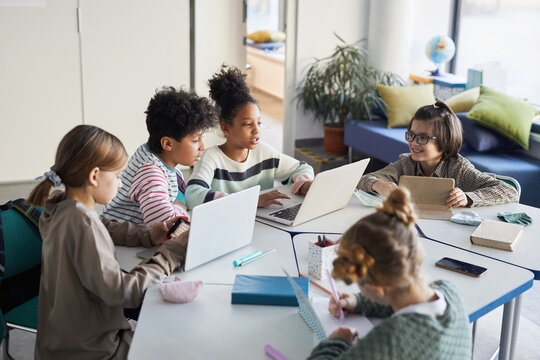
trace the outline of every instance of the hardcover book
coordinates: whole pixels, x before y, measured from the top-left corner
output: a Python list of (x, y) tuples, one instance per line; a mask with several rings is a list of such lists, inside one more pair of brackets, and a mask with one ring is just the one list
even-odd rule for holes
[[(286, 276), (239, 275), (236, 276), (232, 291), (232, 304), (276, 305), (287, 306), (298, 306), (298, 302), (294, 291)], [(307, 296), (309, 287), (309, 278), (293, 277), (295, 281)]]
[(503, 222), (495, 220), (485, 219), (471, 235), (470, 239), (473, 244), (509, 251), (513, 251), (523, 234), (524, 226), (522, 225)]

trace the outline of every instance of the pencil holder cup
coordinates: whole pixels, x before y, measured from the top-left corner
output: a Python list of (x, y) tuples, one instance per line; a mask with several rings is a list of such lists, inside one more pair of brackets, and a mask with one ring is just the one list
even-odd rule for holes
[(332, 266), (333, 260), (337, 257), (336, 253), (337, 245), (330, 243), (323, 247), (317, 244), (318, 243), (309, 242), (308, 249), (308, 270), (310, 277), (313, 277), (319, 280), (325, 280), (327, 276), (326, 275), (326, 269), (330, 270), (334, 267)]

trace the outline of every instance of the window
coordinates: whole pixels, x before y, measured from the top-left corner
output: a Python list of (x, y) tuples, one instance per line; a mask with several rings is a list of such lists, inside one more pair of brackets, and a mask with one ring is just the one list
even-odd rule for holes
[(261, 30), (281, 30), (280, 17), (280, 0), (247, 0), (247, 17), (246, 21), (247, 25), (247, 34)]
[(537, 63), (540, 56), (540, 32), (538, 28), (538, 22), (540, 18), (540, 2), (536, 0), (463, 0), (461, 7), (458, 46), (456, 58), (456, 74), (467, 77), (467, 69), (476, 67), (490, 68), (500, 86), (494, 88), (510, 95), (528, 99), (530, 103), (540, 104), (540, 68)]

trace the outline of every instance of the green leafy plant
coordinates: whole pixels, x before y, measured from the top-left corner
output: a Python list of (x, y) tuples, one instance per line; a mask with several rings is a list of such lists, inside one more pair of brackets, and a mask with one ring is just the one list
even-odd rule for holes
[(381, 71), (367, 64), (367, 50), (364, 46), (365, 38), (353, 44), (348, 44), (338, 35), (334, 34), (342, 44), (337, 45), (333, 54), (325, 58), (315, 60), (312, 64), (308, 65), (306, 76), (299, 86), (297, 97), (302, 105), (305, 112), (310, 112), (314, 115), (316, 120), (322, 120), (325, 125), (335, 127), (343, 127), (345, 121), (349, 116), (356, 119), (372, 119), (372, 110), (379, 107), (384, 109), (384, 103), (376, 89), (376, 84), (395, 86), (402, 86), (404, 83), (400, 76), (394, 73)]

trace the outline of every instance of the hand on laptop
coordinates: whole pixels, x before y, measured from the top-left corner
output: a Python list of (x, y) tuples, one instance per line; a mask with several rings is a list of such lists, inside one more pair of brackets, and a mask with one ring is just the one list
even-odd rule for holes
[(398, 187), (395, 183), (391, 182), (386, 182), (384, 181), (380, 180), (375, 182), (372, 186), (372, 190), (385, 197), (388, 197), (392, 191), (398, 188)]
[(290, 197), (286, 194), (282, 193), (277, 190), (274, 190), (269, 192), (262, 194), (259, 196), (258, 207), (264, 207), (268, 206), (272, 204), (280, 205), (284, 205), (282, 203), (277, 200), (278, 199), (290, 199)]

